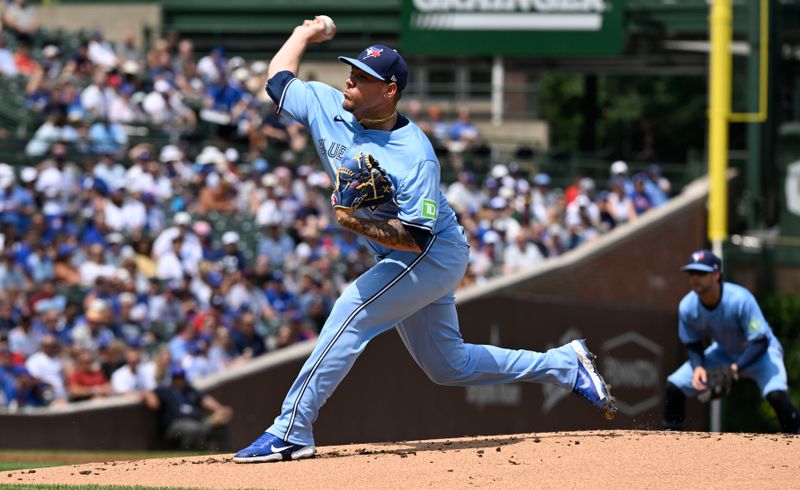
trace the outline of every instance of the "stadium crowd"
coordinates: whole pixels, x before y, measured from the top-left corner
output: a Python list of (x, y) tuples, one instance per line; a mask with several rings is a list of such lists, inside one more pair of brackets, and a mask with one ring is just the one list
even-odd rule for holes
[[(25, 147), (24, 165), (0, 165), (0, 407), (12, 410), (150, 391), (169, 382), (170, 372), (179, 365), (190, 382), (274, 350), (316, 336), (340, 291), (373, 262), (367, 250), (353, 235), (334, 226), (329, 207), (330, 180), (308, 153), (309, 141), (301, 126), (276, 113), (264, 90), (267, 63), (226, 57), (223, 48), (196, 57), (191, 40), (168, 36), (144, 54), (138, 50), (131, 35), (114, 45), (94, 31), (73, 52), (51, 43), (32, 50), (32, 35), (19, 30), (4, 17), (5, 30), (0, 36), (0, 71), (3, 77), (24, 77), (27, 109), (42, 120)], [(572, 186), (557, 188), (546, 173), (530, 172), (514, 162), (494, 165), (485, 176), (458, 161), (458, 180), (442, 185), (469, 236), (472, 257), (461, 287), (521, 270), (568, 251), (668, 200), (670, 188), (657, 166), (631, 176), (626, 162), (613, 162), (607, 190), (600, 190), (592, 178), (577, 176)], [(449, 147), (456, 155), (481, 137), (464, 110), (455, 121), (446, 123), (433, 105), (419, 121), (437, 146)], [(130, 143), (137, 124), (158, 128), (173, 135), (173, 144)], [(185, 137), (204, 124), (216, 128), (210, 139), (196, 148)], [(277, 148), (279, 157), (268, 161), (264, 151)]]

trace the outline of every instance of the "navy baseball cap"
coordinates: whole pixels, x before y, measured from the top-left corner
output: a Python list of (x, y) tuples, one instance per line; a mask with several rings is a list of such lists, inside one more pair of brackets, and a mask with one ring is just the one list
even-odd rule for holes
[(699, 250), (691, 254), (690, 262), (681, 268), (682, 271), (718, 272), (721, 268), (721, 260), (709, 250)]
[(343, 62), (362, 70), (374, 77), (385, 82), (395, 82), (397, 85), (400, 92), (406, 87), (408, 70), (406, 62), (403, 58), (396, 50), (384, 45), (374, 45), (365, 49), (355, 58), (348, 58), (341, 55), (338, 59)]

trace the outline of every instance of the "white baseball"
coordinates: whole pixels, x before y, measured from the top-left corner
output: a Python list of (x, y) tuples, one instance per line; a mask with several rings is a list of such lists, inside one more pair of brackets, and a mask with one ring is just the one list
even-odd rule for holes
[(335, 26), (334, 22), (330, 16), (323, 15), (316, 16), (323, 21), (325, 27), (324, 32), (325, 35), (331, 35), (334, 31)]

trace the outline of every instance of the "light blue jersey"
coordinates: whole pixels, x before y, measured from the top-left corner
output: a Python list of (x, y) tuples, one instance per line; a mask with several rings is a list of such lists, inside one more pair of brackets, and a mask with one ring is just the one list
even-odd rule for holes
[(751, 342), (759, 338), (765, 337), (772, 341), (774, 336), (754, 297), (746, 288), (730, 282), (723, 282), (721, 290), (721, 298), (719, 303), (713, 310), (703, 306), (698, 295), (693, 291), (688, 293), (682, 300), (679, 307), (679, 337), (684, 344), (700, 342), (707, 337), (712, 338), (726, 354), (734, 358), (738, 357)]
[[(332, 181), (343, 159), (354, 157), (360, 152), (371, 153), (386, 172), (393, 185), (395, 193), (395, 202), (372, 209), (364, 208), (357, 211), (355, 215), (361, 218), (384, 220), (396, 218), (408, 226), (414, 226), (426, 229), (433, 235), (450, 234), (452, 239), (461, 236), (456, 216), (440, 189), (440, 166), (429, 140), (422, 130), (412, 122), (392, 131), (383, 131), (366, 129), (356, 122), (354, 116), (342, 108), (343, 93), (329, 86), (318, 82), (305, 82), (297, 78), (291, 78), (285, 86), (278, 109), (285, 112), (308, 128), (316, 145), (318, 155)], [(387, 255), (392, 250), (379, 244), (366, 240), (378, 256)]]
[[(703, 306), (698, 295), (692, 291), (683, 298), (679, 306), (679, 338), (685, 345), (701, 342), (708, 337), (714, 342), (704, 351), (703, 367), (707, 369), (734, 363), (748, 345), (761, 338), (766, 338), (769, 343), (766, 353), (739, 371), (740, 377), (752, 379), (758, 384), (763, 397), (773, 391), (784, 391), (788, 389), (786, 369), (783, 360), (783, 349), (764, 317), (754, 297), (746, 288), (730, 282), (723, 282), (721, 289), (721, 298), (719, 303), (713, 310)], [(680, 389), (686, 395), (692, 397), (699, 393), (692, 387), (693, 368), (688, 360), (667, 378), (669, 382)]]
[(313, 352), (305, 363), (283, 402), (281, 412), (266, 432), (289, 443), (304, 446), (313, 445), (313, 424), (321, 407), (346, 375), (359, 355), (374, 337), (395, 328), (412, 357), (434, 382), (458, 386), (493, 384), (521, 381), (556, 384), (570, 390), (576, 385), (579, 367), (576, 351), (568, 344), (542, 353), (466, 343), (460, 335), (454, 292), (467, 267), (470, 250), (464, 233), (440, 189), (440, 167), (429, 141), (417, 126), (401, 116), (396, 127), (390, 131), (368, 130), (356, 122), (352, 114), (342, 109), (343, 93), (323, 84), (299, 80), (289, 72), (280, 72), (270, 79), (267, 90), (280, 109), (306, 126), (314, 139), (321, 161), (332, 180), (343, 159), (364, 152), (371, 153), (386, 171), (395, 189), (395, 202), (357, 211), (358, 217), (382, 220), (397, 218), (407, 227), (424, 229), (429, 238), (420, 252), (395, 250), (369, 242), (378, 259), (376, 264), (349, 285), (335, 303), (321, 331)]

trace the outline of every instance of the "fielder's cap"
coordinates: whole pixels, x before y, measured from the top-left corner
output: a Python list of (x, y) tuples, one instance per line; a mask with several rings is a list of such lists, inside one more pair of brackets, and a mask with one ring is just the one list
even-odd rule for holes
[(384, 45), (373, 45), (364, 50), (355, 58), (349, 58), (341, 56), (337, 59), (357, 68), (380, 80), (387, 82), (395, 82), (401, 92), (406, 87), (408, 71), (406, 62), (403, 58), (396, 50)]
[(689, 271), (712, 272), (720, 271), (721, 267), (721, 259), (708, 250), (699, 250), (691, 254), (690, 262), (681, 268), (682, 271)]

